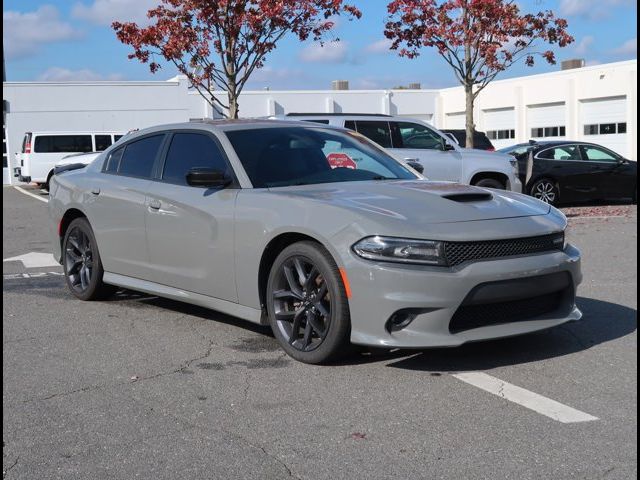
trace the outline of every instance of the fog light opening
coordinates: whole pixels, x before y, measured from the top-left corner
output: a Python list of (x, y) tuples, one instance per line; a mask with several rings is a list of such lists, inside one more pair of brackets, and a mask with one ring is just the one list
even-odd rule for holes
[(407, 327), (418, 315), (419, 311), (415, 310), (401, 310), (396, 312), (387, 320), (386, 324), (386, 328), (388, 332), (392, 332), (399, 331)]

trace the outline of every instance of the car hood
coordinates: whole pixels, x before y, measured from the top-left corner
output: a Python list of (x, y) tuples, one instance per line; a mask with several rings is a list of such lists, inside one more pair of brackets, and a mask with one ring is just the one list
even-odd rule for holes
[(487, 160), (495, 160), (500, 159), (504, 161), (508, 161), (514, 158), (511, 155), (504, 153), (496, 151), (491, 151), (475, 149), (461, 148), (460, 152), (465, 156), (473, 157), (474, 159)]
[(289, 187), (272, 189), (270, 193), (292, 197), (298, 200), (305, 199), (349, 210), (368, 217), (391, 218), (416, 224), (451, 223), (513, 218), (546, 215), (551, 211), (549, 206), (533, 198), (516, 193), (445, 182), (434, 182), (423, 180), (397, 181), (355, 182)]

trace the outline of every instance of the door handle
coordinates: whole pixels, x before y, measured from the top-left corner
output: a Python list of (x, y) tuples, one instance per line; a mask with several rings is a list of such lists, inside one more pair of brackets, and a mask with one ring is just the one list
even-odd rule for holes
[(99, 195), (100, 193), (100, 189), (96, 187), (95, 187), (91, 189), (91, 193), (94, 195)]
[(158, 200), (151, 200), (149, 204), (149, 207), (154, 210), (159, 210), (161, 207), (161, 202)]

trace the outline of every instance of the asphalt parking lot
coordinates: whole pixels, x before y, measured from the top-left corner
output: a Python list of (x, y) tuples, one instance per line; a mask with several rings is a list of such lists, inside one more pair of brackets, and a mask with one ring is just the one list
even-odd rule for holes
[(48, 266), (44, 256), (28, 256), (34, 263), (6, 259), (49, 250), (46, 235), (46, 195), (31, 189), (43, 202), (7, 186), (3, 190), (3, 477), (9, 479), (233, 479), (378, 479), (628, 479), (637, 477), (637, 210), (635, 206), (569, 208), (572, 241), (583, 250), (585, 278), (577, 301), (584, 312), (583, 321), (532, 335), (444, 350), (357, 352), (339, 365), (319, 367), (300, 364), (285, 356), (267, 329), (207, 310), (124, 291), (109, 301), (85, 303), (75, 300), (65, 288), (60, 266)]

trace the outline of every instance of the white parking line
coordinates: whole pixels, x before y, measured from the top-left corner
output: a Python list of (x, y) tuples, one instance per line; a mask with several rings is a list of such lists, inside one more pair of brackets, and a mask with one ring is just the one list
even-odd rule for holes
[(565, 405), (517, 386), (510, 384), (490, 375), (480, 372), (467, 372), (452, 375), (457, 379), (505, 399), (530, 409), (536, 412), (563, 423), (573, 423), (593, 421), (598, 420), (598, 418)]
[(3, 274), (3, 280), (29, 279), (35, 278), (39, 278), (55, 276), (61, 276), (65, 275), (61, 272), (38, 272), (34, 273), (25, 273), (7, 274)]
[(36, 199), (45, 203), (49, 203), (47, 199), (43, 197), (30, 192), (26, 190), (19, 186), (15, 186), (14, 188), (24, 194)]

